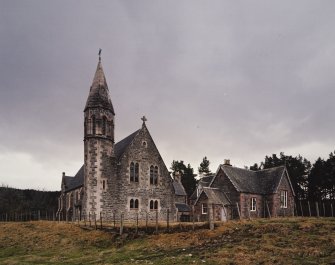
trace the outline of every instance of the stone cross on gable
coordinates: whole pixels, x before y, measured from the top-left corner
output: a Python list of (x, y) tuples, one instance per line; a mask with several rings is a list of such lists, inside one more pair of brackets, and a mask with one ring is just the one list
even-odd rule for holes
[(144, 115), (141, 119), (143, 121), (143, 125), (147, 120), (145, 116)]

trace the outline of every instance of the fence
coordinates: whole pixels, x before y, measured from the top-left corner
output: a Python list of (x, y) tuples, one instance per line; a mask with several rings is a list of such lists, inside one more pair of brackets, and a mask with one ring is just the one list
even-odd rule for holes
[[(167, 210), (164, 218), (158, 218), (158, 212), (151, 213), (147, 213), (145, 219), (140, 219), (138, 215), (134, 218), (130, 220), (125, 219), (123, 213), (119, 213), (113, 212), (112, 216), (108, 216), (102, 212), (98, 214), (79, 215), (73, 218), (68, 219), (60, 213), (57, 217), (54, 211), (35, 210), (35, 211), (0, 213), (0, 222), (13, 222), (36, 221), (42, 220), (60, 222), (68, 222), (75, 223), (81, 227), (88, 229), (100, 229), (109, 230), (119, 234), (128, 233), (130, 232), (136, 234), (140, 233), (155, 234), (164, 232), (183, 231), (190, 231), (201, 228), (206, 228), (213, 229), (217, 226), (221, 225), (223, 222), (215, 220), (214, 214), (212, 210), (208, 211), (207, 220), (200, 221), (196, 216), (191, 214), (189, 222), (176, 222), (171, 220), (170, 210)], [(294, 203), (294, 216), (303, 217), (334, 217), (335, 213), (335, 201), (329, 200), (318, 201), (296, 200)], [(240, 211), (238, 203), (235, 207), (237, 214), (233, 220), (240, 219)]]
[(296, 216), (305, 217), (334, 217), (335, 211), (335, 202), (332, 200), (315, 201), (303, 200), (296, 200), (295, 203), (295, 214)]
[(21, 221), (19, 222), (26, 221), (37, 221), (41, 220), (52, 221), (56, 221), (56, 216), (54, 211), (47, 211), (37, 210), (35, 211), (15, 212), (4, 213), (0, 213), (0, 221), (3, 222), (16, 222)]

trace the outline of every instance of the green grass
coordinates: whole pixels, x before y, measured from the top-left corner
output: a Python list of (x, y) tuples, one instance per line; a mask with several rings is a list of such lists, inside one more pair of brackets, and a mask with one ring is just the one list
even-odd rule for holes
[(73, 224), (45, 222), (13, 223), (0, 223), (0, 264), (160, 264), (164, 265), (175, 264), (309, 264), (335, 264), (335, 218), (292, 218), (280, 219), (268, 219), (258, 219), (250, 221), (232, 222), (224, 223), (213, 231), (203, 229), (192, 232), (184, 232), (144, 236), (131, 240), (107, 232), (83, 229)]

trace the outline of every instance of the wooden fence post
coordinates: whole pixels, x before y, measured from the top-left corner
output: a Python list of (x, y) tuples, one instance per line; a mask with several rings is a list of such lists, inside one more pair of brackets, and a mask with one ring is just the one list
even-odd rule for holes
[(84, 225), (86, 228), (86, 212), (84, 215)]
[(91, 215), (89, 211), (89, 227), (91, 227)]
[(167, 212), (167, 232), (169, 232), (169, 211), (170, 211), (168, 207)]
[(331, 217), (334, 217), (333, 210), (333, 205), (331, 201)]
[(266, 205), (268, 213), (269, 218), (271, 219), (271, 214), (269, 208), (268, 201), (266, 201)]
[(102, 223), (102, 215), (100, 211), (100, 229), (102, 229), (103, 228)]
[(135, 234), (138, 235), (139, 220), (138, 213), (138, 211), (136, 214), (136, 229)]
[(194, 205), (192, 205), (192, 229), (194, 232), (195, 228), (195, 219), (194, 216), (195, 218), (194, 213)]
[(294, 213), (293, 211), (294, 216), (298, 217), (298, 211), (295, 199), (294, 201)]
[(121, 215), (120, 219), (121, 217), (120, 222), (120, 235), (124, 234), (123, 233), (123, 216), (124, 218), (123, 213), (121, 213)]
[(97, 230), (97, 226), (96, 217), (96, 213), (94, 211), (94, 220), (95, 226), (95, 230)]
[(324, 212), (323, 216), (326, 217), (325, 206), (324, 202), (322, 203), (323, 207), (323, 214)]
[(113, 214), (113, 224), (115, 230), (116, 224), (116, 212), (114, 209)]
[(236, 202), (237, 209), (239, 218), (241, 221), (241, 215), (238, 202)]
[(213, 204), (209, 204), (208, 207), (208, 212), (209, 224), (209, 228), (210, 230), (214, 230), (214, 221), (213, 223), (214, 217)]
[(312, 216), (311, 211), (310, 202), (308, 200), (308, 204), (309, 216), (311, 217)]
[(158, 209), (156, 212), (156, 234), (158, 234)]

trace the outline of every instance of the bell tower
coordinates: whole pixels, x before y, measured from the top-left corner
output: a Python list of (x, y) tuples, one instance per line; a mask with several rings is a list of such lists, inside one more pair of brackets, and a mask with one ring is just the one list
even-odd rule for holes
[(115, 114), (101, 62), (101, 48), (99, 51), (99, 59), (97, 67), (84, 110), (84, 186), (83, 213), (87, 215), (89, 214), (98, 216), (104, 207), (102, 198), (108, 195), (109, 186), (111, 186), (112, 171), (111, 169), (113, 158), (115, 158), (114, 151), (114, 120)]

